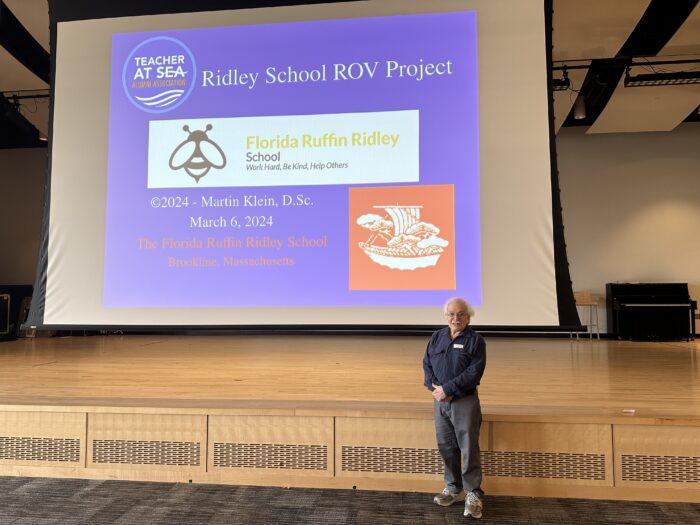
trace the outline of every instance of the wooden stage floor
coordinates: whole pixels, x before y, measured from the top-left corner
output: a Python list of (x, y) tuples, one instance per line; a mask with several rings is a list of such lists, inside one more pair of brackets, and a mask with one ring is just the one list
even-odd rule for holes
[[(432, 398), (422, 385), (422, 360), (427, 337), (295, 336), (110, 336), (24, 339), (0, 344), (0, 405), (25, 404), (50, 405), (192, 407), (228, 408), (244, 406), (367, 408), (432, 410)], [(487, 368), (479, 391), (485, 414), (700, 419), (700, 342), (645, 343), (624, 341), (515, 338), (487, 338)]]
[[(0, 343), (0, 475), (66, 477), (398, 490), (432, 491), (441, 489), (443, 466), (435, 448), (431, 396), (422, 385), (422, 359), (428, 337), (300, 336), (109, 336), (29, 339)], [(480, 389), (484, 418), (480, 439), (485, 488), (489, 494), (681, 501), (700, 501), (700, 344), (696, 342), (656, 343), (587, 340), (487, 337), (487, 368)]]

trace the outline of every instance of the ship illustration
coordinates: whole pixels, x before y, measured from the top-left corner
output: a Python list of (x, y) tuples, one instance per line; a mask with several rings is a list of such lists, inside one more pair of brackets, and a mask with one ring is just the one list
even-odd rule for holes
[(404, 270), (413, 270), (436, 265), (445, 247), (450, 243), (446, 240), (439, 237), (440, 229), (434, 225), (420, 220), (421, 205), (404, 206), (400, 205), (377, 205), (372, 208), (385, 210), (385, 215), (367, 214), (361, 216), (356, 220), (357, 224), (369, 230), (371, 234), (367, 241), (358, 243), (360, 247), (371, 260), (380, 265), (393, 269)]

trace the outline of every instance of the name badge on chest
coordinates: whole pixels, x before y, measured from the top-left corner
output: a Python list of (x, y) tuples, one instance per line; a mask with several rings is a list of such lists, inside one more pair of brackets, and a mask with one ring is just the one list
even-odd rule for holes
[(454, 347), (456, 349), (463, 349), (464, 347), (464, 345), (462, 344), (456, 344), (455, 342)]

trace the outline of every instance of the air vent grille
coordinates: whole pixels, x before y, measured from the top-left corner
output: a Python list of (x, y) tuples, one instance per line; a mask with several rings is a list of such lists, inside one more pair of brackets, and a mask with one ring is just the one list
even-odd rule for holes
[(328, 470), (328, 449), (326, 445), (254, 443), (215, 443), (213, 445), (213, 467), (247, 468), (270, 469), (315, 470)]
[(76, 463), (80, 461), (80, 440), (71, 438), (25, 437), (18, 437), (0, 436), (0, 460), (29, 461), (71, 462)]
[(601, 454), (567, 453), (539, 452), (526, 451), (522, 452), (510, 451), (481, 451), (483, 474), (488, 476), (537, 478), (589, 480), (605, 480), (606, 471), (605, 464), (605, 455)]
[(92, 462), (99, 464), (126, 464), (149, 465), (185, 466), (200, 466), (200, 443), (192, 442), (118, 440), (94, 440), (92, 448), (93, 453)]
[(342, 446), (342, 470), (350, 472), (366, 472), (416, 474), (442, 474), (444, 469), (442, 461), (437, 450), (433, 449), (411, 448), (367, 447), (359, 446)]
[(700, 457), (688, 456), (660, 456), (638, 455), (621, 455), (621, 462), (622, 481), (662, 482), (683, 483), (700, 483)]

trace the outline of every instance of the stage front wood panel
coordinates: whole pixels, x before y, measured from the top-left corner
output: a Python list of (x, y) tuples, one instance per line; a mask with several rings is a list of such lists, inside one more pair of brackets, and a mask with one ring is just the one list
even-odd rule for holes
[(551, 484), (567, 486), (577, 485), (598, 486), (614, 486), (613, 471), (612, 424), (578, 423), (534, 423), (487, 421), (484, 425), (487, 429), (488, 438), (482, 453), (483, 468), (486, 475), (501, 478), (510, 478), (521, 483), (529, 483), (532, 478), (546, 480)]
[(632, 487), (645, 487), (672, 488), (683, 485), (700, 486), (700, 427), (692, 427), (672, 426), (674, 427), (617, 425), (615, 435), (615, 450), (616, 476), (621, 486)]
[(417, 480), (438, 480), (442, 478), (442, 464), (436, 448), (433, 421), (429, 419), (354, 418), (336, 417), (336, 450), (335, 455), (338, 460), (336, 475), (344, 479), (371, 478)]
[(207, 436), (206, 415), (183, 415), (131, 413), (89, 413), (87, 420), (87, 468), (112, 468), (119, 467), (144, 471), (181, 469), (185, 472), (205, 472), (205, 449)]
[(333, 429), (334, 421), (332, 417), (279, 416), (272, 415), (250, 416), (237, 416), (210, 416), (209, 425), (209, 469), (217, 471), (220, 479), (228, 479), (235, 482), (237, 476), (244, 474), (255, 475), (265, 472), (281, 475), (292, 473), (332, 478), (334, 473), (333, 448), (334, 433)]
[(0, 462), (9, 465), (23, 465), (53, 467), (59, 465), (66, 465), (83, 467), (85, 463), (85, 453), (84, 438), (86, 434), (86, 415), (82, 413), (27, 411), (0, 412)]
[[(425, 338), (357, 337), (105, 337), (21, 341), (0, 345), (0, 475), (68, 477), (424, 491), (441, 490), (443, 467), (435, 446), (431, 398), (422, 386), (421, 361)], [(484, 414), (480, 440), (485, 490), (492, 494), (531, 495), (625, 499), (700, 501), (700, 397), (697, 343), (630, 343), (496, 338), (488, 341), (488, 367), (480, 392)]]

